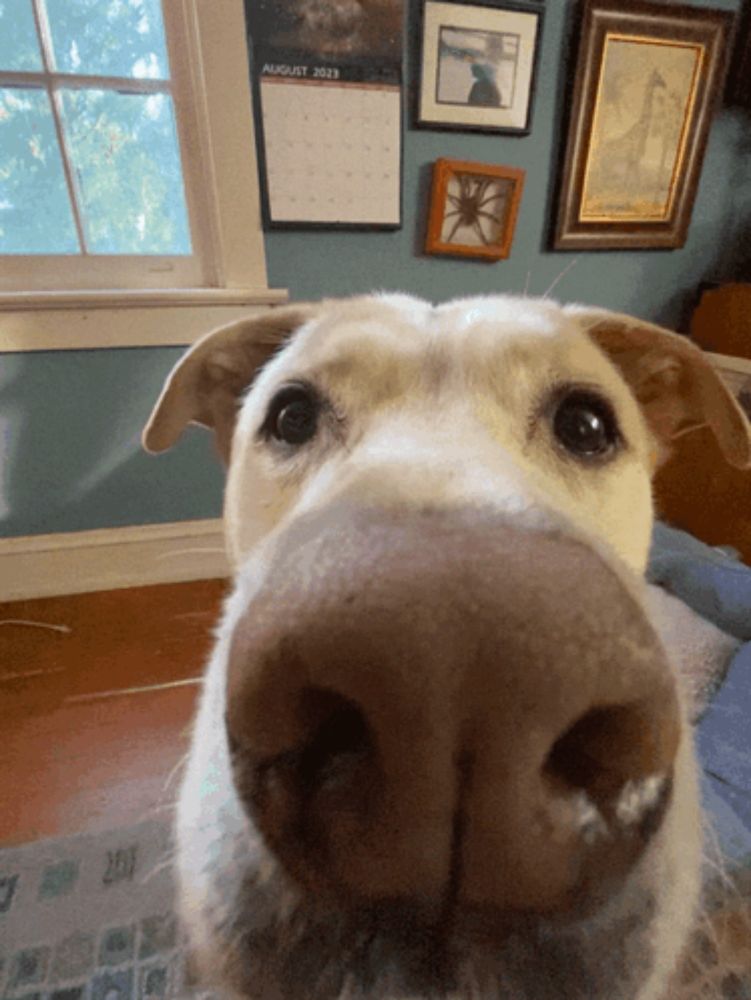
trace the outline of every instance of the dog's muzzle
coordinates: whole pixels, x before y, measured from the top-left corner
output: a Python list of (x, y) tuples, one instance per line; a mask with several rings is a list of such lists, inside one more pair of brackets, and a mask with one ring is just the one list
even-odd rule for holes
[(670, 799), (673, 763), (680, 737), (680, 715), (672, 671), (633, 591), (603, 557), (565, 532), (521, 529), (495, 513), (478, 510), (420, 511), (361, 509), (341, 505), (305, 518), (279, 537), (269, 570), (234, 632), (228, 674), (226, 722), (235, 782), (242, 801), (283, 867), (300, 888), (345, 908), (408, 906), (432, 924), (474, 924), (491, 934), (522, 914), (576, 916), (604, 903), (631, 873), (660, 824)]

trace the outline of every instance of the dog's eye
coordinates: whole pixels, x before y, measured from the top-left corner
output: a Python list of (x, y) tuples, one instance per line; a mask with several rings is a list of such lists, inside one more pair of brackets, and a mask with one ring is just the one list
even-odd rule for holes
[(553, 416), (553, 428), (556, 438), (572, 455), (586, 459), (603, 457), (609, 454), (620, 441), (620, 434), (615, 416), (609, 403), (597, 394), (584, 390), (574, 390), (565, 395), (558, 403)]
[(302, 385), (290, 385), (281, 389), (272, 399), (267, 415), (264, 428), (269, 436), (292, 445), (301, 445), (312, 439), (316, 432), (320, 408), (319, 402), (309, 387)]

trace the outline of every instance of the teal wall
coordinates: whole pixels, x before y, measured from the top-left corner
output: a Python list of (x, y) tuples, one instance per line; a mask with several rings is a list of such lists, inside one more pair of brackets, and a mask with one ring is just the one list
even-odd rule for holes
[[(547, 0), (543, 45), (531, 135), (520, 139), (411, 129), (412, 98), (409, 93), (404, 156), (404, 226), (398, 232), (273, 232), (266, 239), (270, 283), (300, 298), (353, 293), (374, 288), (402, 289), (436, 300), (462, 294), (523, 290), (529, 274), (529, 292), (541, 294), (574, 258), (571, 254), (545, 252), (554, 185), (557, 178), (571, 37), (575, 27), (570, 0)], [(219, 516), (222, 476), (207, 434), (193, 428), (173, 452), (156, 458), (140, 452), (139, 433), (167, 372), (180, 354), (179, 348), (25, 353), (0, 358), (0, 535), (13, 535), (63, 531)], [(751, 276), (751, 130), (748, 117), (726, 109), (715, 120), (686, 247), (677, 251), (583, 253), (555, 289), (557, 297), (611, 307), (677, 326), (684, 321), (699, 282)], [(528, 173), (511, 259), (493, 265), (421, 255), (431, 162), (443, 156), (522, 166)], [(417, 4), (413, 0), (408, 34), (413, 50), (417, 32)], [(714, 6), (736, 11), (741, 0), (714, 0)], [(409, 53), (407, 79), (411, 81), (414, 52)]]

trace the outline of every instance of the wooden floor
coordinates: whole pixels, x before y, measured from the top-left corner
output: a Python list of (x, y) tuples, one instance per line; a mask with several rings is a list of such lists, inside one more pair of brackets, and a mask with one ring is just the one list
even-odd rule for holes
[[(0, 604), (0, 845), (16, 844), (46, 836), (111, 828), (168, 810), (175, 795), (175, 771), (186, 751), (188, 729), (199, 689), (198, 682), (226, 584), (221, 580), (190, 583)], [(736, 938), (748, 946), (748, 926), (746, 913), (720, 911), (712, 939), (722, 956), (738, 962)], [(672, 998), (698, 995), (688, 988), (669, 993)]]
[(20, 843), (44, 836), (101, 829), (134, 822), (169, 805), (175, 794), (175, 780), (166, 783), (185, 754), (187, 733), (200, 686), (199, 679), (226, 584), (222, 580), (187, 583), (0, 604), (0, 844)]

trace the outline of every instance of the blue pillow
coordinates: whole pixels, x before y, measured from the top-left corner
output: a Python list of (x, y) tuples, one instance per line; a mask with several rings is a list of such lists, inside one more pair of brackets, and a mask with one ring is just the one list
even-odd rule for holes
[(653, 533), (650, 557), (647, 573), (648, 580), (662, 587), (722, 630), (742, 640), (751, 640), (751, 569), (725, 550), (708, 546), (689, 534), (657, 521)]
[[(705, 777), (711, 779), (716, 794), (741, 822), (745, 832), (745, 853), (751, 860), (751, 760), (749, 732), (749, 720), (751, 716), (751, 643), (746, 643), (735, 655), (722, 686), (698, 726), (696, 733), (696, 746)], [(723, 833), (722, 824), (718, 824), (720, 828), (718, 832)]]

